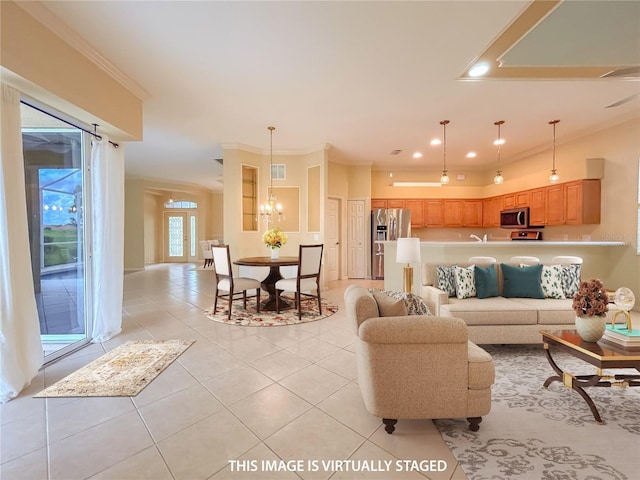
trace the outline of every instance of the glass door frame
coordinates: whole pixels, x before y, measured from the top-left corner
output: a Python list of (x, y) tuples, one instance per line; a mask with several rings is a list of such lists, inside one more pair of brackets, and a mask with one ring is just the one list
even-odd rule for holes
[[(82, 211), (82, 233), (83, 237), (82, 248), (84, 261), (82, 266), (83, 278), (83, 317), (85, 328), (84, 334), (40, 334), (43, 347), (43, 355), (46, 351), (44, 347), (47, 343), (69, 343), (65, 346), (43, 356), (43, 367), (62, 357), (74, 352), (90, 344), (94, 321), (93, 314), (93, 298), (92, 281), (93, 277), (92, 264), (93, 251), (91, 214), (92, 210), (91, 170), (90, 166), (91, 160), (92, 136), (87, 133), (89, 126), (81, 125), (78, 121), (63, 114), (28, 97), (23, 95), (20, 102), (25, 105), (57, 119), (80, 131), (82, 147), (82, 194), (83, 198)], [(50, 128), (23, 127), (21, 131), (35, 131), (42, 130), (51, 131)], [(37, 248), (43, 248), (41, 243)]]

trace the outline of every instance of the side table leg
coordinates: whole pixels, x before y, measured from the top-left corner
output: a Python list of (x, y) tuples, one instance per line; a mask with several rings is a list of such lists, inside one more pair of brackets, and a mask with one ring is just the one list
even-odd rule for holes
[[(552, 357), (550, 351), (548, 343), (544, 343), (544, 349), (545, 355), (552, 368), (557, 374), (548, 378), (543, 385), (546, 388), (555, 381), (560, 381), (567, 387), (577, 392), (585, 401), (589, 407), (596, 422), (599, 424), (603, 423), (595, 404), (588, 394), (584, 390), (582, 387), (591, 386), (598, 384), (601, 378), (599, 375), (594, 375), (589, 377), (588, 381), (583, 381), (577, 378), (573, 375), (567, 372), (562, 371)], [(577, 382), (583, 382), (580, 384)]]

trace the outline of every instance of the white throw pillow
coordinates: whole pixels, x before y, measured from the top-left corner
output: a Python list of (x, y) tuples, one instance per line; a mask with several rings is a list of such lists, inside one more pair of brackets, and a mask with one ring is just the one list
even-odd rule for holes
[(475, 279), (475, 265), (472, 265), (467, 268), (456, 266), (454, 271), (456, 287), (456, 298), (461, 299), (468, 298), (476, 296)]
[(541, 284), (545, 297), (549, 298), (562, 299), (566, 298), (563, 290), (562, 271), (562, 265), (554, 265), (548, 266), (544, 265), (542, 270), (541, 279)]

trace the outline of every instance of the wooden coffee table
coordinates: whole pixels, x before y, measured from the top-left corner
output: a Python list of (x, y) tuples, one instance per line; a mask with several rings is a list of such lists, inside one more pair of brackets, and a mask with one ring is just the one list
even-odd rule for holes
[[(545, 389), (554, 381), (560, 381), (567, 387), (579, 393), (587, 403), (597, 423), (601, 424), (602, 420), (594, 402), (584, 390), (585, 387), (640, 386), (640, 375), (619, 374), (615, 375), (603, 375), (603, 369), (634, 368), (640, 372), (640, 351), (630, 349), (603, 342), (584, 342), (575, 330), (558, 330), (556, 331), (541, 331), (546, 358), (557, 375), (549, 377), (544, 383)], [(565, 352), (598, 368), (595, 375), (574, 375), (561, 369), (552, 358), (551, 352), (552, 348)]]

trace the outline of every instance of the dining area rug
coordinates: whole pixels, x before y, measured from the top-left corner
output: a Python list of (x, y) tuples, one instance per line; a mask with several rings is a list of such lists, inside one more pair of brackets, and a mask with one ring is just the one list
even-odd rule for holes
[[(317, 299), (309, 297), (301, 299), (302, 309), (301, 319), (298, 318), (298, 310), (294, 308), (283, 310), (279, 313), (272, 311), (256, 311), (255, 303), (248, 301), (246, 310), (244, 309), (241, 301), (233, 302), (231, 320), (228, 319), (228, 303), (224, 300), (218, 302), (218, 308), (215, 314), (213, 312), (213, 307), (205, 311), (207, 317), (211, 320), (229, 325), (257, 327), (282, 326), (300, 324), (320, 320), (329, 317), (338, 311), (338, 305), (321, 298), (322, 314), (319, 313)], [(286, 299), (288, 303), (294, 305), (294, 297), (285, 294), (281, 296)]]
[(136, 396), (164, 370), (195, 342), (195, 340), (138, 340), (126, 342), (35, 395), (34, 398), (69, 397), (111, 397)]
[[(596, 423), (587, 404), (578, 393), (555, 381), (545, 390), (543, 383), (553, 372), (544, 355), (542, 346), (512, 345), (483, 346), (492, 356), (496, 371), (496, 382), (492, 388), (492, 411), (484, 417), (478, 432), (470, 432), (464, 419), (434, 421), (444, 440), (460, 464), (469, 480), (502, 479), (617, 479), (637, 479), (640, 468), (638, 449), (640, 442), (640, 388), (603, 388), (593, 387), (585, 389), (597, 406), (603, 421), (600, 425)], [(595, 373), (595, 367), (571, 356), (554, 351), (553, 356), (560, 367), (576, 375)], [(611, 369), (605, 373), (638, 373), (631, 369)]]

